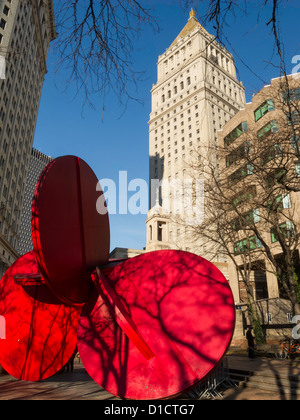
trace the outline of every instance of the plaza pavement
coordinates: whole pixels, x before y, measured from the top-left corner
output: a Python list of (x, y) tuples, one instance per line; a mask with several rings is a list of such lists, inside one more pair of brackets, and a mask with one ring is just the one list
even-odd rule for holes
[[(25, 382), (19, 381), (8, 375), (0, 375), (0, 400), (97, 400), (116, 401), (118, 399), (99, 387), (89, 376), (82, 365), (76, 361), (73, 372), (68, 372), (60, 373), (45, 381), (37, 383)], [(254, 360), (250, 360), (244, 356), (227, 356), (229, 368), (247, 371), (257, 372), (261, 375), (273, 373), (275, 378), (280, 378), (287, 375), (292, 375), (300, 378), (300, 363), (297, 361), (285, 361), (281, 362), (271, 358), (265, 358), (259, 357)], [(230, 388), (222, 392), (223, 396), (223, 400), (279, 400), (300, 399), (294, 395), (292, 399), (289, 394), (283, 390), (278, 386), (272, 390), (244, 387), (243, 385), (238, 388)]]

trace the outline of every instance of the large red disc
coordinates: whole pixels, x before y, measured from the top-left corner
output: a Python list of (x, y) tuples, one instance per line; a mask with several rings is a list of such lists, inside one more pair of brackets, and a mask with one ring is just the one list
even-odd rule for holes
[(182, 393), (198, 384), (214, 370), (222, 360), (231, 342), (235, 323), (235, 313), (233, 296), (227, 280), (213, 264), (193, 254), (177, 251), (159, 251), (138, 256), (102, 273), (106, 276), (102, 279), (94, 273), (96, 288), (84, 308), (80, 319), (78, 333), (78, 348), (85, 367), (94, 380), (112, 394), (125, 399), (146, 400), (169, 398)]
[(68, 363), (77, 348), (77, 329), (81, 310), (79, 306), (73, 307), (64, 305), (54, 296), (46, 285), (35, 285), (21, 286), (15, 278), (24, 275), (28, 278), (26, 282), (30, 285), (30, 274), (34, 276), (39, 273), (39, 268), (33, 251), (21, 257), (9, 268), (0, 282), (0, 314), (5, 321), (6, 338), (0, 341), (0, 365), (11, 375), (17, 379), (31, 381), (38, 381), (49, 378), (59, 371)]
[(103, 195), (102, 191), (97, 190), (98, 181), (96, 176), (87, 164), (79, 158), (72, 156), (66, 156), (54, 160), (46, 167), (37, 185), (32, 210), (32, 232), (34, 248), (40, 268), (53, 293), (67, 304), (80, 304), (86, 301), (89, 291), (89, 276), (96, 266), (108, 262), (110, 243), (109, 222), (108, 213), (98, 214), (96, 206), (98, 201)]

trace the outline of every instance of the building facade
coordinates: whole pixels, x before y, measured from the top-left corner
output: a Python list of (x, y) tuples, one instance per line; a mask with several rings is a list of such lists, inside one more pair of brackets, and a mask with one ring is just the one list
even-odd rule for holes
[(42, 172), (47, 164), (52, 161), (52, 157), (48, 156), (33, 148), (32, 149), (29, 167), (26, 184), (22, 210), (21, 219), (18, 237), (18, 243), (16, 248), (19, 255), (24, 255), (29, 252), (33, 250), (32, 235), (31, 229), (31, 225), (32, 203), (36, 186)]
[[(204, 159), (215, 159), (218, 142), (217, 132), (245, 105), (245, 94), (243, 84), (237, 80), (233, 56), (223, 47), (200, 25), (192, 9), (188, 22), (170, 47), (158, 58), (158, 75), (157, 82), (152, 89), (152, 110), (149, 123), (150, 183), (151, 183), (150, 206), (147, 222), (147, 251), (163, 249), (180, 249), (198, 254), (210, 259), (206, 245), (200, 238), (192, 239), (189, 226), (194, 223), (198, 223), (204, 215), (203, 178), (200, 174), (192, 170), (194, 164), (200, 156)], [(192, 204), (194, 190), (199, 194), (199, 206)], [(215, 161), (217, 171), (218, 162)]]
[[(228, 244), (234, 260), (228, 259), (229, 280), (237, 306), (246, 313), (248, 305), (250, 293), (258, 304), (262, 326), (267, 337), (283, 336), (283, 327), (289, 336), (291, 332), (291, 322), (294, 310), (282, 280), (287, 274), (290, 254), (290, 262), (299, 278), (300, 270), (299, 243), (300, 221), (299, 208), (300, 200), (300, 79), (292, 76), (274, 79), (252, 98), (251, 102), (228, 122), (219, 133), (220, 166), (222, 177), (220, 184), (228, 193), (227, 227), (231, 226)], [(281, 273), (274, 262), (285, 268)], [(249, 269), (247, 283), (243, 274)]]
[(0, 55), (5, 62), (5, 77), (0, 82), (0, 239), (0, 261), (1, 265), (0, 276), (17, 257), (15, 249), (17, 245), (21, 214), (27, 174), (34, 136), (41, 94), (45, 75), (47, 71), (46, 62), (50, 43), (56, 36), (54, 20), (53, 4), (52, 0), (0, 0)]

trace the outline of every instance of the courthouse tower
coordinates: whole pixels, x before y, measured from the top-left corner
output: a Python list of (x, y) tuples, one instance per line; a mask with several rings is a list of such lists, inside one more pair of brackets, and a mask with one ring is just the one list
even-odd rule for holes
[[(18, 239), (18, 234), (26, 180), (34, 136), (44, 77), (47, 71), (46, 62), (50, 43), (56, 36), (54, 20), (53, 4), (52, 0), (0, 0), (0, 54), (1, 58), (0, 103), (0, 275), (18, 257), (15, 249)], [(3, 71), (3, 62), (5, 62), (5, 71)]]
[[(190, 181), (193, 180), (192, 189), (200, 194), (203, 187), (200, 182), (196, 186), (196, 178), (202, 178), (200, 173), (191, 177), (192, 162), (200, 156), (207, 158), (208, 150), (216, 150), (218, 146), (218, 132), (245, 104), (245, 91), (242, 83), (238, 81), (233, 56), (226, 49), (216, 42), (214, 36), (210, 35), (198, 21), (192, 9), (188, 22), (170, 47), (158, 58), (158, 75), (157, 82), (152, 89), (152, 110), (149, 123), (150, 163), (150, 180), (152, 184), (150, 198), (150, 209), (147, 221), (147, 251), (162, 249), (180, 249), (193, 252), (209, 258), (207, 247), (201, 240), (193, 241), (189, 236), (189, 226), (195, 217), (201, 220), (200, 213), (206, 212), (203, 206), (193, 210), (188, 199), (181, 202), (181, 198), (174, 200), (176, 194), (174, 189), (165, 187), (177, 185), (183, 193), (187, 191)], [(216, 171), (219, 164), (215, 161)]]

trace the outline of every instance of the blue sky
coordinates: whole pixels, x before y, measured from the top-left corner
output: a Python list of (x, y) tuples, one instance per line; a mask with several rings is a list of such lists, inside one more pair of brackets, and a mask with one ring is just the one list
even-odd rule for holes
[[(108, 95), (105, 99), (105, 110), (102, 114), (103, 98), (95, 96), (93, 100), (96, 110), (87, 107), (83, 108), (84, 98), (80, 94), (74, 99), (74, 87), (70, 86), (65, 92), (65, 75), (61, 72), (55, 75), (56, 61), (55, 51), (50, 51), (48, 59), (48, 70), (43, 89), (34, 142), (34, 147), (46, 154), (55, 157), (72, 154), (81, 157), (90, 165), (99, 179), (107, 178), (115, 180), (118, 188), (119, 171), (128, 171), (128, 181), (138, 178), (148, 181), (148, 123), (151, 110), (151, 96), (150, 92), (153, 83), (157, 82), (157, 59), (172, 43), (186, 23), (189, 13), (180, 6), (180, 1), (170, 0), (164, 2), (152, 0), (153, 12), (157, 18), (160, 28), (159, 33), (154, 33), (151, 28), (145, 28), (135, 43), (135, 70), (145, 72), (143, 81), (138, 84), (138, 92), (133, 92), (144, 104), (133, 101), (129, 103), (125, 111), (113, 95)], [(252, 95), (263, 87), (264, 82), (269, 83), (270, 79), (279, 76), (278, 61), (273, 52), (273, 38), (266, 24), (271, 12), (271, 8), (263, 10), (257, 23), (257, 16), (259, 9), (257, 5), (258, 1), (248, 0), (249, 6), (247, 16), (241, 14), (231, 18), (228, 25), (224, 30), (226, 47), (235, 57), (239, 78), (246, 88), (247, 101), (251, 100)], [(146, 243), (146, 215), (110, 215), (111, 233), (111, 249), (121, 247), (142, 249)], [(287, 71), (291, 73), (293, 69), (292, 58), (296, 55), (300, 55), (300, 39), (298, 35), (300, 8), (299, 0), (290, 0), (285, 7), (286, 0), (282, 0), (280, 13), (281, 35), (284, 42)], [(198, 18), (201, 23), (201, 3), (197, 2)], [(216, 33), (211, 24), (205, 27), (212, 34)]]

